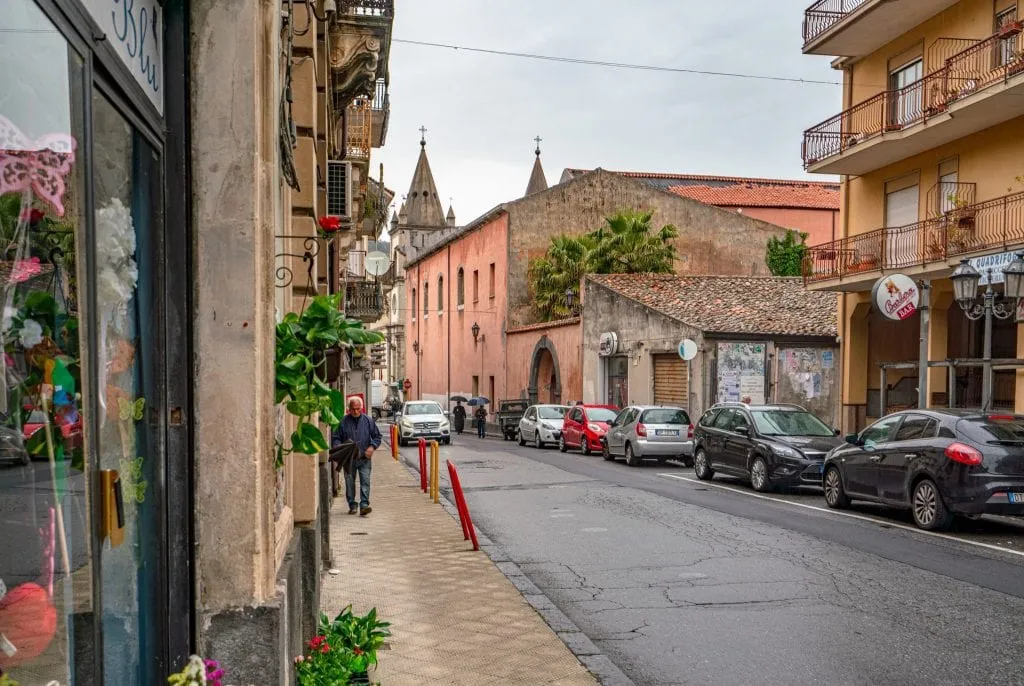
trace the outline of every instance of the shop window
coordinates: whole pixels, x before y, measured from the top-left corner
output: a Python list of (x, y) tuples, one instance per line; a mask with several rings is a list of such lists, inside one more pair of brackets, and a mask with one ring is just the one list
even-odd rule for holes
[(624, 356), (616, 356), (607, 358), (606, 376), (607, 404), (617, 407), (624, 407), (628, 401), (628, 358)]

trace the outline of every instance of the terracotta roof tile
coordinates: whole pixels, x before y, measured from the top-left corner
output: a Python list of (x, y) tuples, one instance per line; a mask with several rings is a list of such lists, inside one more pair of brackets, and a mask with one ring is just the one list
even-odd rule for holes
[(646, 307), (706, 332), (778, 335), (837, 336), (837, 294), (805, 290), (801, 278), (767, 277), (687, 276), (644, 274), (622, 275), (588, 275), (587, 278)]
[(839, 210), (839, 191), (837, 187), (815, 184), (796, 184), (774, 185), (745, 183), (731, 186), (690, 185), (680, 186), (670, 186), (668, 190), (677, 195), (690, 198), (709, 205), (733, 207), (779, 207)]

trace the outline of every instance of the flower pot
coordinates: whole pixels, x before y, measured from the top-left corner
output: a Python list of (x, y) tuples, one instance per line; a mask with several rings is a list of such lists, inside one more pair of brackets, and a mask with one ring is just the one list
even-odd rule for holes
[(960, 215), (957, 221), (957, 225), (959, 228), (974, 231), (976, 219), (975, 215), (972, 211), (971, 213)]
[(324, 382), (329, 384), (335, 382), (340, 378), (341, 372), (341, 357), (342, 351), (338, 348), (331, 348), (317, 355), (314, 363), (317, 368), (317, 374)]
[(1011, 38), (1021, 33), (1024, 28), (1024, 22), (1016, 21), (1003, 26), (998, 29), (997, 34), (999, 38), (1004, 39)]

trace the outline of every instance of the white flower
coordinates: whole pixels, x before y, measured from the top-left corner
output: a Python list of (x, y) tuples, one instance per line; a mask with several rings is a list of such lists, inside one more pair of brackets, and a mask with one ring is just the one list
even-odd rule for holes
[(33, 319), (26, 319), (19, 332), (21, 345), (27, 349), (31, 348), (41, 343), (43, 339), (43, 330), (41, 325)]
[(101, 316), (119, 332), (124, 334), (127, 317), (127, 304), (132, 299), (138, 280), (138, 269), (134, 256), (136, 248), (136, 238), (130, 211), (119, 199), (113, 198), (106, 206), (97, 211), (97, 294)]
[(17, 308), (8, 306), (4, 308), (2, 318), (2, 325), (0, 328), (4, 334), (11, 329), (13, 323), (13, 319), (17, 316), (18, 312)]

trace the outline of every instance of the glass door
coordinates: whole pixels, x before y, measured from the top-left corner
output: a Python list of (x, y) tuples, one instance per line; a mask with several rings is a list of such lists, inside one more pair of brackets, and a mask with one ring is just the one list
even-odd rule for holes
[(891, 73), (890, 78), (890, 89), (893, 93), (890, 115), (890, 124), (898, 128), (916, 121), (922, 113), (922, 94), (923, 60), (919, 59)]

